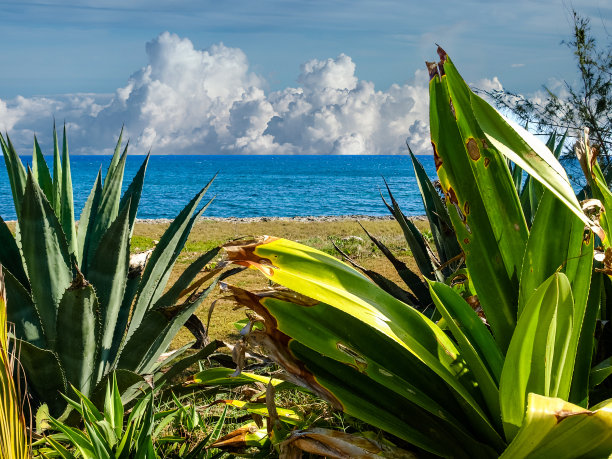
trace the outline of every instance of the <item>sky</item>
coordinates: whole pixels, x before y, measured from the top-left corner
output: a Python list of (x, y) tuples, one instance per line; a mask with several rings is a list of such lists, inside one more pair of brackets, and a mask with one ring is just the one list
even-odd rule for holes
[(430, 154), (426, 60), (436, 60), (436, 42), (448, 52), (468, 83), (483, 89), (507, 89), (536, 98), (545, 83), (554, 89), (577, 78), (571, 52), (561, 42), (571, 35), (571, 7), (591, 18), (594, 35), (603, 43), (609, 43), (612, 26), (612, 3), (602, 0), (525, 0), (509, 1), (315, 0), (307, 1), (197, 0), (45, 1), (0, 1), (0, 63), (0, 129), (7, 132), (20, 153), (30, 153), (35, 132), (45, 152), (49, 153), (52, 121), (67, 122), (71, 154), (109, 154), (123, 124), (132, 154), (180, 154), (404, 154), (406, 139), (417, 154)]

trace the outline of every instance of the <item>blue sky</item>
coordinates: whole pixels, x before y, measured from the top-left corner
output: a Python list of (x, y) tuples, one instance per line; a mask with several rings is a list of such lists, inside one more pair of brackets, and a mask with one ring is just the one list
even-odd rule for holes
[[(95, 130), (88, 151), (103, 152), (102, 138), (125, 122), (138, 148), (161, 144), (166, 152), (204, 153), (208, 144), (215, 151), (231, 153), (308, 153), (385, 152), (393, 147), (379, 142), (386, 136), (414, 136), (423, 146), (427, 121), (418, 98), (424, 87), (415, 71), (424, 69), (424, 61), (436, 58), (434, 42), (444, 46), (469, 82), (489, 87), (498, 85), (526, 94), (536, 93), (543, 84), (575, 79), (572, 55), (560, 42), (568, 37), (571, 25), (568, 1), (364, 1), (360, 0), (294, 1), (137, 1), (44, 1), (32, 2), (1, 2), (0, 53), (0, 128), (11, 131), (26, 144), (31, 144), (31, 132), (40, 131), (53, 115), (73, 123), (77, 140), (82, 130)], [(235, 54), (224, 61), (223, 72), (233, 72), (232, 58), (241, 63), (236, 77), (243, 90), (206, 93), (209, 112), (198, 111), (196, 115), (207, 125), (207, 132), (198, 132), (191, 144), (179, 127), (163, 131), (158, 112), (177, 110), (186, 103), (179, 93), (199, 92), (186, 87), (207, 80), (210, 67), (185, 67), (195, 74), (181, 81), (150, 78), (142, 70), (152, 66), (155, 76), (155, 53), (159, 51), (168, 61), (159, 65), (173, 68), (172, 53), (186, 52), (185, 60), (218, 59), (226, 52), (213, 47), (221, 43)], [(367, 125), (364, 134), (347, 129), (350, 120), (335, 108), (351, 98), (378, 106), (378, 116), (395, 116), (388, 122), (405, 118), (408, 125), (392, 133)], [(612, 14), (612, 5), (606, 0), (584, 0), (571, 3), (580, 12), (591, 17), (594, 34), (605, 41)], [(310, 111), (298, 121), (281, 103), (292, 93), (294, 106), (307, 103)], [(176, 97), (175, 105), (145, 109), (171, 90)], [(337, 94), (332, 98), (320, 81), (337, 77), (348, 84), (331, 85)], [(117, 102), (120, 88), (125, 92), (135, 77), (135, 88), (123, 105)], [(221, 95), (227, 107), (213, 114)], [(403, 100), (410, 107), (406, 113), (396, 110)], [(309, 73), (304, 71), (307, 62), (317, 62)], [(308, 129), (316, 131), (308, 139), (302, 138)], [(258, 149), (241, 147), (259, 142)], [(184, 43), (189, 42), (194, 50), (185, 51)], [(392, 95), (394, 85), (404, 92)], [(168, 88), (154, 96), (160, 85)], [(194, 112), (177, 115), (188, 119)], [(310, 92), (303, 86), (311, 81)], [(30, 115), (38, 108), (39, 117)], [(303, 91), (298, 97), (293, 89)]]

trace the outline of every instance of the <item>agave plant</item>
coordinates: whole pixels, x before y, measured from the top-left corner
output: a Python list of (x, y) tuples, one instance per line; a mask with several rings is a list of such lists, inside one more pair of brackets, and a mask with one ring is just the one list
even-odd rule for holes
[[(208, 205), (196, 210), (210, 183), (199, 192), (176, 217), (143, 266), (130, 266), (130, 243), (149, 156), (145, 160), (122, 197), (121, 190), (127, 154), (127, 144), (121, 153), (121, 134), (104, 181), (99, 172), (81, 214), (78, 227), (75, 223), (70, 166), (65, 127), (61, 159), (54, 127), (54, 151), (53, 180), (35, 137), (31, 169), (26, 171), (9, 138), (0, 138), (18, 219), (14, 237), (4, 222), (0, 220), (0, 262), (5, 265), (6, 286), (9, 303), (8, 319), (15, 324), (15, 332), (29, 386), (36, 405), (47, 404), (51, 415), (58, 417), (67, 406), (60, 393), (69, 393), (71, 386), (87, 397), (100, 401), (109, 374), (116, 369), (121, 390), (144, 381), (139, 375), (153, 373), (172, 360), (158, 361), (180, 328), (204, 300), (220, 277), (213, 278), (222, 268), (202, 273), (206, 265), (217, 255), (219, 247), (207, 252), (194, 261), (164, 294), (172, 268), (184, 245), (194, 223)], [(199, 287), (212, 278), (207, 287), (200, 291)]]
[[(607, 266), (593, 268), (595, 233), (607, 248), (611, 237), (605, 218), (612, 209), (600, 182), (604, 215), (599, 219), (584, 213), (562, 168), (549, 148), (529, 133), (504, 118), (469, 89), (446, 54), (440, 49), (440, 64), (430, 63), (430, 123), (436, 168), (449, 213), (484, 320), (450, 285), (428, 279), (429, 292), (441, 318), (437, 323), (376, 285), (361, 273), (330, 256), (297, 243), (269, 237), (253, 241), (231, 243), (225, 247), (232, 262), (257, 269), (275, 283), (297, 292), (292, 295), (277, 288), (252, 293), (229, 285), (236, 300), (254, 310), (263, 328), (251, 327), (249, 343), (263, 347), (286, 370), (288, 379), (305, 387), (342, 410), (421, 448), (423, 452), (448, 457), (604, 457), (612, 452), (612, 400), (592, 404), (589, 387), (606, 377), (592, 369), (595, 324), (607, 305), (602, 287)], [(508, 163), (508, 158), (543, 187), (531, 226), (527, 220)], [(589, 172), (597, 168), (591, 160)]]

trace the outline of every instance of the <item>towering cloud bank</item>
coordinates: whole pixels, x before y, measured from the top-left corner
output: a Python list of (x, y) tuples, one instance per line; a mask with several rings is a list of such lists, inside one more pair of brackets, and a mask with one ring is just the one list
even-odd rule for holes
[(108, 153), (121, 124), (125, 124), (133, 153), (145, 153), (150, 149), (157, 154), (393, 154), (405, 152), (406, 138), (416, 153), (429, 154), (427, 77), (424, 71), (416, 71), (413, 80), (402, 85), (395, 84), (385, 91), (377, 91), (372, 83), (358, 79), (355, 74), (355, 65), (349, 56), (342, 54), (334, 59), (312, 60), (303, 64), (295, 88), (266, 93), (266, 82), (250, 70), (246, 55), (241, 50), (218, 44), (204, 50), (196, 50), (190, 40), (165, 32), (146, 45), (148, 64), (128, 78), (126, 85), (110, 95), (85, 94), (0, 100), (0, 128), (8, 131), (22, 152), (30, 148), (34, 131), (46, 140), (52, 117), (67, 121), (74, 154)]

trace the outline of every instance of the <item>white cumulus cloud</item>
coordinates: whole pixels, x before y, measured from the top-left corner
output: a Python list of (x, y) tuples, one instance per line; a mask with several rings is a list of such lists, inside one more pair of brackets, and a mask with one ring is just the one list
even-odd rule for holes
[[(418, 70), (409, 82), (393, 85), (385, 91), (377, 90), (371, 82), (357, 79), (355, 62), (345, 54), (324, 60), (313, 59), (303, 64), (295, 87), (267, 93), (265, 81), (250, 69), (247, 57), (241, 50), (217, 44), (203, 50), (196, 49), (190, 40), (165, 31), (146, 45), (147, 65), (130, 76), (125, 85), (111, 94), (80, 94), (0, 100), (0, 129), (8, 131), (20, 152), (30, 151), (33, 133), (37, 133), (44, 147), (53, 117), (60, 123), (66, 119), (73, 154), (109, 153), (120, 127), (124, 123), (131, 153), (145, 153), (150, 149), (157, 154), (395, 154), (404, 152), (407, 137), (415, 153), (429, 154), (427, 74)], [(484, 86), (492, 87), (500, 84), (495, 78)]]

